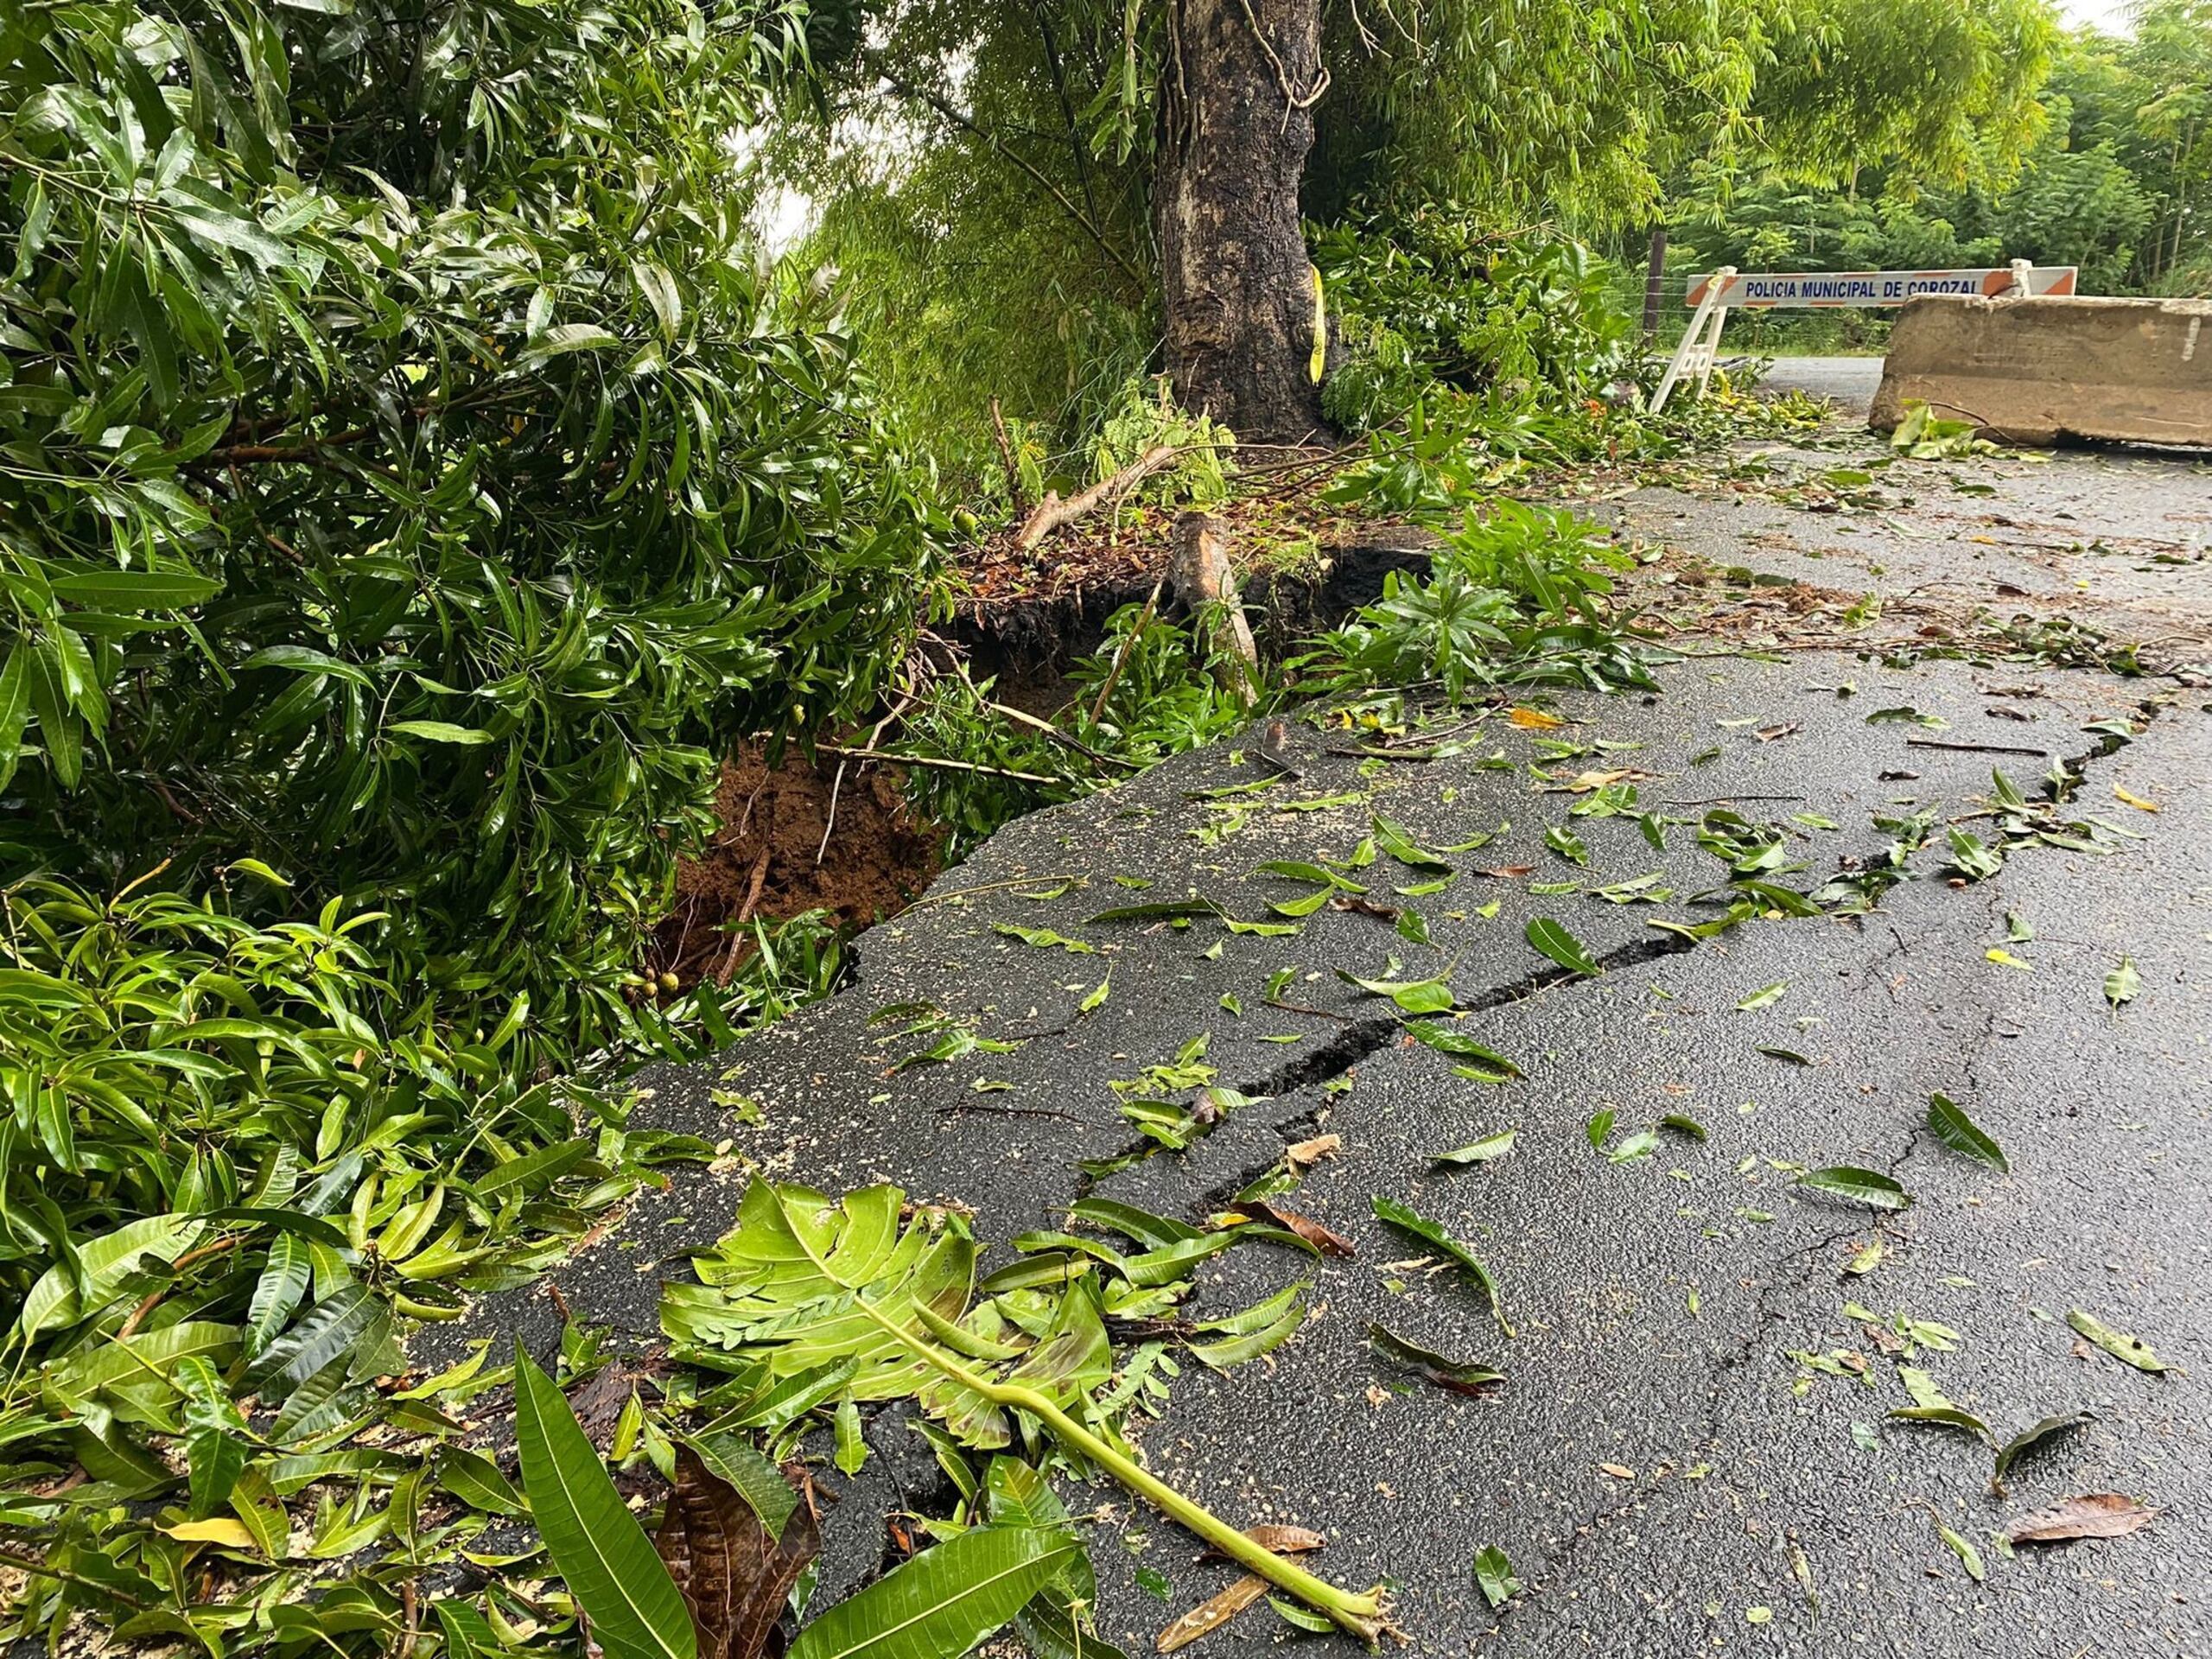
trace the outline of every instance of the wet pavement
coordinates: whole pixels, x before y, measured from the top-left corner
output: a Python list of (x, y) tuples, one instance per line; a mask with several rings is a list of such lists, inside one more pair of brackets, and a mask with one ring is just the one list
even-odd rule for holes
[[(1193, 1317), (1223, 1315), (1303, 1281), (1309, 1316), (1281, 1348), (1221, 1374), (1185, 1359), (1161, 1414), (1128, 1425), (1153, 1470), (1238, 1523), (1291, 1521), (1328, 1535), (1317, 1568), (1348, 1586), (1386, 1580), (1410, 1651), (1444, 1654), (2212, 1654), (2212, 1412), (2199, 1376), (2212, 1324), (2212, 729), (2202, 687), (2019, 655), (2007, 661), (1860, 654), (1832, 617), (1809, 648), (1688, 657), (1662, 671), (1659, 695), (1535, 698), (1555, 727), (1496, 707), (1427, 762), (1359, 754), (1371, 737), (1319, 718), (1288, 723), (1289, 777), (1236, 744), (1179, 757), (1106, 794), (1014, 823), (858, 945), (858, 983), (705, 1065), (652, 1072), (639, 1120), (730, 1144), (715, 1172), (683, 1173), (555, 1279), (574, 1316), (653, 1336), (659, 1280), (727, 1228), (751, 1169), (837, 1192), (880, 1179), (970, 1211), (989, 1267), (1089, 1194), (1199, 1225), (1298, 1144), (1338, 1137), (1281, 1202), (1349, 1239), (1349, 1258), (1248, 1243), (1204, 1266)], [(2202, 626), (2212, 480), (2188, 463), (2076, 456), (1946, 463), (1918, 472), (1819, 566), (1825, 585), (1865, 596), (1893, 582), (2044, 582), (2053, 615), (2085, 592), (2140, 634)], [(1712, 563), (1795, 571), (1807, 556), (1749, 534), (1840, 533), (1840, 518), (1776, 497), (1844, 452), (1800, 451), (1765, 461), (1759, 490), (1648, 490), (1614, 505), (1625, 535)], [(1135, 1652), (1235, 1574), (1105, 1484), (1065, 1494), (1090, 1523), (1101, 1633)], [(826, 1470), (824, 1597), (842, 1593), (884, 1560), (889, 1513), (944, 1503), (936, 1463), (899, 1409), (870, 1417), (871, 1460), (851, 1482)], [(1668, 929), (1714, 918), (1731, 877), (1716, 809), (1778, 836), (1777, 884), (1802, 893), (1880, 864), (1904, 823), (1923, 814), (1928, 839), (1870, 914), (1753, 919), (1702, 941)], [(1375, 905), (1421, 922), (1328, 906), (1274, 935), (1231, 931), (1217, 918), (1092, 922), (1106, 908), (1198, 895), (1247, 921), (1306, 890), (1258, 866), (1353, 856), (1382, 816), (1452, 867), (1448, 875), (1382, 855), (1356, 873)], [(1217, 1081), (1251, 1098), (1188, 1147), (1085, 1173), (1145, 1148), (1116, 1089), (1203, 1037)], [(1457, 1058), (1413, 1040), (1393, 1004), (1338, 977), (1390, 976), (1448, 975), (1459, 1033), (1510, 1058), (1522, 1075), (1502, 1085), (1456, 1074)], [(2131, 1493), (2164, 1511), (2132, 1536), (2004, 1552), (1993, 1535), (2009, 1519), (2073, 1493)], [(2044, 1417), (2084, 1411), (2084, 1425), (2024, 1456), (1996, 1496), (1991, 1446), (1962, 1428), (1903, 1419), (1910, 1367), (2002, 1440)], [(1370, 1323), (1506, 1376), (1479, 1399), (1441, 1391), (1376, 1364)], [(1410, 1205), (1479, 1254), (1498, 1282), (1500, 1310), (1371, 1213), (1377, 1196)], [(1836, 1165), (1888, 1174), (1912, 1201), (1889, 1215), (1798, 1185), (1804, 1170)], [(2058, 524), (2123, 552), (2044, 550), (1969, 525), (1993, 511)], [(2004, 1173), (1949, 1148), (1927, 1126), (1940, 1091), (2003, 1148)], [(1954, 829), (1993, 849), (2013, 790), (2056, 839), (2010, 845), (1994, 873), (1949, 840)], [(2140, 1373), (2075, 1338), (2073, 1309), (2143, 1338), (2171, 1369)], [(1243, 1652), (1301, 1637), (1260, 1604), (1191, 1650)], [(479, 1315), (543, 1343), (556, 1327), (553, 1300), (533, 1292)], [(1602, 971), (1573, 974), (1530, 946), (1532, 919), (1560, 923)], [(1479, 1593), (1472, 1559), (1497, 1547), (1523, 1587), (1501, 1611)], [(1010, 1047), (900, 1066), (954, 1027)], [(1508, 1156), (1456, 1168), (1433, 1155), (1510, 1128)], [(2104, 984), (2126, 957), (2140, 991), (2115, 1010)], [(1975, 1547), (1978, 1580), (1941, 1529)]]
[(1841, 412), (1864, 422), (1879, 385), (1885, 359), (1878, 354), (1869, 356), (1787, 356), (1774, 358), (1770, 370), (1761, 380), (1761, 388), (1770, 391), (1798, 391), (1834, 403)]

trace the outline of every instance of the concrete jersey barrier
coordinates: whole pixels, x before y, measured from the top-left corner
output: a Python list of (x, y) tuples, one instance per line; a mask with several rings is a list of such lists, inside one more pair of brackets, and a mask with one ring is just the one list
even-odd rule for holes
[(1897, 315), (1869, 423), (1876, 431), (1893, 430), (1911, 401), (1926, 401), (1941, 416), (1972, 419), (1986, 436), (2045, 447), (2072, 439), (2212, 448), (2212, 301), (2080, 297), (2003, 299), (1944, 296), (1914, 298)]

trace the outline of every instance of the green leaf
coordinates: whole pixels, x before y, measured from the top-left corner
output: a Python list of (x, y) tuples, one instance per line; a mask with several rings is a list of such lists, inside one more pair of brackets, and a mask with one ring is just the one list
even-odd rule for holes
[(115, 1297), (122, 1282), (149, 1259), (166, 1264), (187, 1249), (204, 1230), (205, 1222), (194, 1217), (168, 1214), (143, 1217), (77, 1246), (73, 1272), (68, 1261), (57, 1262), (34, 1283), (17, 1317), (16, 1336), (26, 1344), (48, 1329), (64, 1329), (104, 1310)]
[(2138, 1370), (2152, 1374), (2163, 1374), (2168, 1368), (2139, 1338), (2116, 1331), (2082, 1309), (2071, 1309), (2067, 1315), (2068, 1325), (2086, 1339)]
[(618, 336), (602, 326), (580, 322), (553, 325), (545, 329), (517, 362), (518, 368), (532, 368), (556, 356), (575, 352), (618, 346), (622, 343)]
[(1614, 1164), (1624, 1164), (1640, 1160), (1651, 1155), (1660, 1146), (1660, 1137), (1655, 1130), (1643, 1130), (1628, 1136), (1618, 1145), (1607, 1150), (1606, 1156)]
[(1487, 1080), (1503, 1083), (1522, 1075), (1519, 1067), (1507, 1058), (1440, 1020), (1414, 1020), (1406, 1023), (1406, 1032), (1422, 1044), (1438, 1051), (1478, 1063), (1480, 1071), (1491, 1074)]
[(1688, 1115), (1678, 1112), (1669, 1112), (1660, 1119), (1660, 1127), (1681, 1134), (1696, 1141), (1702, 1143), (1708, 1139), (1708, 1134), (1705, 1127), (1697, 1120)]
[(697, 1659), (696, 1635), (690, 1611), (671, 1576), (623, 1501), (562, 1394), (517, 1342), (515, 1360), (516, 1426), (524, 1491), (554, 1565), (591, 1619), (594, 1637), (609, 1659)]
[(448, 1492), (473, 1508), (491, 1514), (510, 1516), (523, 1514), (526, 1507), (522, 1496), (493, 1462), (479, 1453), (451, 1444), (439, 1450), (436, 1475), (440, 1484)]
[(1529, 944), (1548, 959), (1578, 975), (1596, 976), (1602, 970), (1574, 936), (1560, 923), (1548, 917), (1535, 917), (1527, 923), (1523, 934)]
[(1048, 928), (1030, 928), (1007, 923), (995, 924), (993, 931), (1002, 936), (1015, 938), (1032, 947), (1043, 948), (1056, 947), (1073, 954), (1095, 954), (1095, 947), (1086, 942), (1069, 938)]
[(1474, 1570), (1478, 1586), (1491, 1607), (1495, 1610), (1501, 1607), (1522, 1587), (1513, 1573), (1509, 1557), (1497, 1546), (1491, 1545), (1478, 1551), (1474, 1560)]
[(1751, 1011), (1769, 1006), (1779, 1000), (1788, 990), (1788, 982), (1784, 981), (1768, 985), (1748, 995), (1736, 1004), (1738, 1011)]
[(709, 1471), (729, 1484), (754, 1512), (771, 1540), (780, 1541), (785, 1526), (799, 1498), (779, 1467), (738, 1435), (711, 1430), (683, 1438)]
[(2045, 1417), (2006, 1440), (1996, 1454), (1991, 1485), (1997, 1497), (2005, 1495), (2004, 1478), (2017, 1459), (2040, 1443), (2070, 1432), (2094, 1420), (2093, 1412), (2078, 1410)]
[(1331, 1632), (1337, 1628), (1330, 1619), (1316, 1612), (1276, 1596), (1269, 1595), (1267, 1599), (1271, 1610), (1294, 1628), (1310, 1633), (1321, 1634)]
[(837, 1468), (848, 1477), (857, 1475), (867, 1463), (868, 1452), (856, 1403), (848, 1395), (837, 1402), (833, 1419), (835, 1446), (834, 1460)]
[(2003, 868), (2003, 857), (1975, 836), (1961, 828), (1955, 826), (1948, 830), (1948, 836), (1954, 866), (1968, 881), (1979, 881), (1997, 874)]
[(1900, 1211), (1910, 1205), (1910, 1197), (1896, 1180), (1884, 1173), (1853, 1166), (1832, 1166), (1808, 1171), (1798, 1178), (1797, 1185), (1812, 1191), (1842, 1198), (1884, 1211)]
[(474, 1183), (479, 1198), (493, 1198), (512, 1192), (532, 1194), (543, 1189), (588, 1156), (594, 1144), (589, 1138), (578, 1138), (547, 1146), (522, 1157), (504, 1162)]
[(82, 573), (55, 577), (50, 586), (60, 599), (105, 609), (162, 610), (181, 608), (202, 603), (223, 589), (220, 582), (188, 572), (115, 569)]
[(1946, 1403), (1893, 1408), (1886, 1414), (1892, 1420), (1930, 1424), (1955, 1428), (1993, 1444), (1994, 1438), (1987, 1425), (1981, 1418), (1954, 1404)]
[(1220, 906), (1206, 899), (1192, 899), (1180, 900), (1154, 901), (1133, 906), (1113, 907), (1084, 918), (1089, 925), (1208, 917), (1224, 918), (1226, 913)]
[(385, 732), (418, 737), (426, 741), (460, 746), (484, 746), (496, 741), (492, 734), (482, 729), (467, 728), (443, 721), (410, 719), (391, 721), (383, 728)]
[(1338, 969), (1338, 975), (1341, 980), (1370, 994), (1389, 998), (1405, 1014), (1419, 1016), (1451, 1012), (1456, 1006), (1456, 999), (1450, 987), (1448, 973), (1418, 981), (1364, 979)]
[(972, 1529), (920, 1553), (881, 1579), (825, 1611), (805, 1628), (790, 1650), (789, 1659), (945, 1659), (967, 1653), (1015, 1617), (1041, 1589), (1061, 1574), (1081, 1547), (1065, 1530), (988, 1526)]
[(1493, 1317), (1506, 1338), (1516, 1334), (1504, 1314), (1498, 1285), (1493, 1274), (1480, 1259), (1439, 1225), (1394, 1198), (1374, 1195), (1370, 1200), (1372, 1211), (1378, 1219), (1435, 1248), (1460, 1267), (1485, 1294)]
[(1505, 1380), (1503, 1374), (1478, 1363), (1454, 1360), (1410, 1341), (1378, 1323), (1370, 1323), (1367, 1330), (1370, 1351), (1384, 1363), (1446, 1390), (1473, 1395)]
[(2117, 966), (2108, 972), (2103, 982), (2103, 991), (2106, 1000), (2115, 1011), (2137, 997), (2140, 988), (2139, 972), (2132, 956), (2123, 954)]
[(1942, 1092), (1930, 1095), (1927, 1127), (1944, 1146), (1959, 1154), (1974, 1160), (2002, 1173), (2009, 1173), (2009, 1162), (1999, 1145), (1971, 1122), (1964, 1111)]
[(1517, 1138), (1517, 1131), (1509, 1130), (1492, 1135), (1463, 1147), (1452, 1150), (1430, 1154), (1432, 1163), (1463, 1166), (1487, 1162), (1503, 1157), (1512, 1150)]
[(1984, 1564), (1976, 1548), (1961, 1534), (1939, 1522), (1938, 1530), (1942, 1541), (1958, 1558), (1970, 1579), (1978, 1583), (1984, 1581), (1986, 1576)]

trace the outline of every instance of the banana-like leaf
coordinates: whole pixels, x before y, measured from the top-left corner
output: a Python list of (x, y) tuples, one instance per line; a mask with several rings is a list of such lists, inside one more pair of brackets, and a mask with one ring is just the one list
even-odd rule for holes
[(664, 1564), (625, 1504), (560, 1390), (518, 1344), (515, 1369), (517, 1433), (525, 1495), (554, 1564), (591, 1620), (593, 1636), (608, 1659), (697, 1659), (696, 1637), (690, 1611)]
[(737, 1224), (712, 1254), (694, 1258), (700, 1287), (670, 1285), (664, 1293), (664, 1325), (677, 1339), (723, 1350), (755, 1349), (766, 1356), (773, 1376), (782, 1377), (849, 1359), (856, 1363), (848, 1388), (857, 1402), (895, 1398), (916, 1393), (932, 1376), (898, 1339), (856, 1305), (862, 1293), (876, 1313), (896, 1325), (916, 1330), (922, 1309), (956, 1323), (965, 1311), (972, 1287), (976, 1251), (972, 1236), (958, 1217), (933, 1211), (901, 1231), (902, 1191), (886, 1185), (861, 1189), (837, 1205), (813, 1189), (754, 1181), (741, 1203)]
[(803, 1631), (791, 1651), (791, 1659), (940, 1659), (966, 1653), (1020, 1612), (1039, 1592), (1062, 1574), (1080, 1545), (1069, 1531), (1016, 1526), (988, 1526), (970, 1530), (915, 1556), (880, 1580), (830, 1609)]
[[(764, 1378), (771, 1394), (806, 1376), (831, 1380), (843, 1400), (916, 1397), (951, 1441), (984, 1449), (1009, 1446), (1016, 1413), (1254, 1572), (1363, 1637), (1380, 1630), (1378, 1595), (1343, 1592), (1264, 1549), (1141, 1469), (1115, 1425), (1126, 1403), (1100, 1397), (1115, 1366), (1104, 1316), (1142, 1298), (1152, 1313), (1180, 1294), (1175, 1282), (1213, 1248), (1211, 1234), (1173, 1239), (1128, 1261), (1106, 1249), (1088, 1271), (1068, 1273), (1073, 1250), (1052, 1248), (1053, 1272), (1004, 1285), (995, 1274), (971, 1311), (976, 1244), (963, 1218), (924, 1207), (903, 1224), (904, 1192), (887, 1185), (860, 1190), (835, 1203), (816, 1190), (755, 1179), (747, 1189), (734, 1230), (693, 1264), (700, 1283), (664, 1288), (663, 1326), (695, 1355), (732, 1375), (710, 1403), (732, 1405), (721, 1427), (750, 1419)], [(1060, 1579), (1074, 1540), (1058, 1529), (993, 1524), (938, 1546), (830, 1612), (802, 1636), (792, 1659), (937, 1659), (962, 1652), (1021, 1611), (1042, 1586)], [(1057, 1234), (1044, 1242), (1071, 1247), (1090, 1242)], [(1135, 1215), (1084, 1218), (1123, 1223)]]

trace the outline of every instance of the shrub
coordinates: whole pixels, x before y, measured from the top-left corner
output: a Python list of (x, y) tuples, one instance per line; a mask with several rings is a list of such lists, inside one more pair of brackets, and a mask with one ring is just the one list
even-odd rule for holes
[(0, 858), (111, 887), (162, 855), (185, 887), (244, 854), (283, 870), (303, 902), (384, 912), (365, 941), (393, 987), (462, 1027), (496, 1022), (519, 991), (534, 1010), (517, 1040), (525, 1066), (576, 1052), (628, 1028), (618, 982), (667, 896), (675, 855), (706, 824), (719, 744), (740, 730), (805, 730), (864, 708), (906, 645), (933, 554), (933, 518), (873, 421), (866, 384), (798, 287), (754, 266), (722, 191), (724, 137), (805, 47), (802, 9), (766, 5), (708, 24), (673, 0), (606, 11), (578, 1), (472, 0), (423, 24), (384, 11), (153, 4), (38, 10), (0, 26), (0, 103), (14, 112), (0, 156), (0, 217), (12, 248), (0, 440), (18, 461), (0, 488), (0, 560), (16, 626), (0, 676), (0, 769), (14, 779)]
[(1379, 424), (1373, 416), (1418, 390), (1412, 370), (1462, 391), (1493, 389), (1513, 398), (1552, 404), (1594, 397), (1619, 372), (1633, 345), (1633, 324), (1613, 303), (1604, 269), (1589, 251), (1571, 238), (1540, 231), (1494, 234), (1480, 230), (1480, 217), (1456, 204), (1444, 202), (1370, 226), (1346, 224), (1314, 233), (1313, 251), (1349, 356), (1331, 379), (1351, 376), (1354, 384), (1335, 394), (1335, 408), (1361, 427)]

